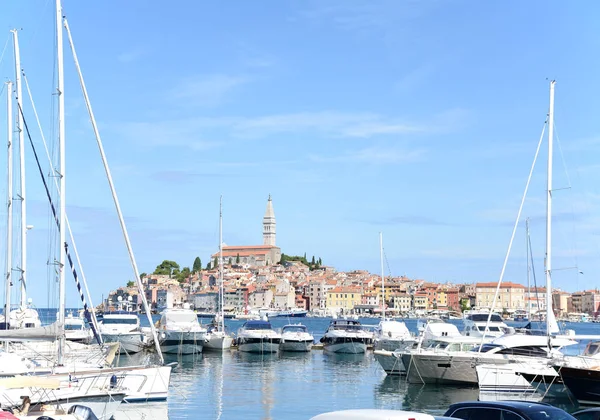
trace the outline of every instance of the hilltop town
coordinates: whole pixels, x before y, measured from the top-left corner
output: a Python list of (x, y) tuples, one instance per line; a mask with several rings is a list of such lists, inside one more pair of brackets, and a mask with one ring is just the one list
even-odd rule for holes
[[(385, 303), (386, 311), (404, 316), (432, 311), (449, 311), (459, 313), (470, 308), (491, 308), (497, 287), (497, 282), (467, 284), (435, 283), (420, 279), (411, 279), (404, 276), (385, 278), (383, 288), (381, 276), (361, 270), (340, 273), (334, 268), (322, 264), (321, 258), (296, 257), (283, 254), (276, 244), (276, 221), (270, 195), (263, 220), (263, 245), (223, 246), (224, 310), (239, 314), (265, 308), (284, 310), (294, 308), (304, 309), (316, 315), (378, 314)], [(206, 267), (202, 268), (200, 258), (196, 258), (192, 268), (180, 268), (176, 262), (166, 260), (157, 266), (153, 274), (141, 274), (148, 302), (154, 312), (171, 305), (176, 306), (186, 302), (199, 312), (215, 312), (219, 309), (219, 252), (215, 252)], [(519, 311), (546, 311), (546, 289), (538, 287), (528, 289), (520, 283), (503, 282), (494, 309), (507, 315)], [(570, 293), (556, 290), (552, 292), (553, 306), (557, 317), (566, 318), (568, 314), (587, 314), (594, 317), (600, 312), (600, 291), (592, 290)], [(106, 309), (116, 307), (119, 299), (129, 300), (139, 311), (141, 304), (134, 281), (127, 285), (111, 292), (104, 303)]]

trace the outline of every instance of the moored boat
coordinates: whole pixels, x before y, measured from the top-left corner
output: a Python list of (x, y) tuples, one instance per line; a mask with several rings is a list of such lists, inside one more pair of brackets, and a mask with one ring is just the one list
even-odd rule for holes
[(372, 333), (366, 331), (360, 322), (356, 320), (349, 320), (344, 319), (340, 320), (333, 320), (321, 340), (324, 346), (324, 350), (333, 353), (344, 353), (353, 354), (366, 353), (367, 345), (372, 342)]
[(245, 323), (238, 331), (236, 342), (240, 351), (254, 353), (276, 353), (279, 348), (281, 340), (281, 335), (272, 328), (270, 322), (266, 321), (250, 320)]
[(314, 342), (314, 337), (308, 331), (307, 327), (302, 324), (288, 324), (281, 329), (281, 339), (280, 350), (292, 352), (307, 352), (311, 350)]

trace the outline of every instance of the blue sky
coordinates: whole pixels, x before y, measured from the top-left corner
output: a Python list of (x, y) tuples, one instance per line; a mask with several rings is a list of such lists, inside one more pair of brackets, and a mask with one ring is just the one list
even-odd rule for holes
[[(442, 282), (497, 281), (547, 108), (549, 78), (556, 79), (556, 124), (560, 147), (556, 147), (555, 188), (572, 187), (555, 193), (554, 268), (577, 267), (586, 274), (567, 269), (554, 272), (555, 286), (569, 290), (596, 287), (600, 273), (598, 163), (600, 144), (597, 126), (600, 95), (597, 25), (600, 8), (595, 2), (566, 2), (386, 1), (324, 1), (205, 2), (183, 1), (169, 4), (138, 1), (63, 2), (73, 35), (141, 271), (149, 272), (165, 258), (190, 266), (197, 255), (205, 264), (218, 245), (218, 196), (224, 196), (224, 241), (229, 244), (261, 244), (261, 223), (268, 195), (272, 193), (277, 221), (277, 243), (286, 254), (314, 254), (340, 270), (363, 269), (379, 271), (378, 231), (382, 231), (390, 273)], [(66, 48), (67, 202), (86, 273), (96, 299), (133, 277), (69, 52)], [(55, 139), (53, 1), (4, 1), (0, 22), (0, 49), (12, 28), (21, 28), (22, 65), (27, 73), (47, 137)], [(30, 152), (27, 158), (30, 236), (29, 259), (31, 294), (38, 306), (45, 306), (55, 291), (46, 264), (50, 255), (48, 210)], [(531, 218), (536, 273), (543, 278), (545, 159), (544, 145), (523, 214)], [(505, 279), (525, 283), (524, 228), (520, 225)], [(0, 63), (2, 80), (14, 77), (10, 42)], [(6, 125), (4, 96), (0, 103), (0, 125)], [(25, 105), (30, 125), (35, 125), (29, 103)], [(69, 293), (69, 304), (78, 304), (75, 291)]]

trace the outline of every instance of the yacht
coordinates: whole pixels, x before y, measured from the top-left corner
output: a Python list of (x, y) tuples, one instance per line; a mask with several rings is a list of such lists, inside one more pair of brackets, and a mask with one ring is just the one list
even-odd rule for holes
[(93, 334), (91, 330), (87, 328), (84, 318), (80, 316), (75, 317), (72, 312), (69, 312), (65, 318), (65, 322), (64, 327), (66, 340), (88, 344), (92, 342), (93, 338)]
[(385, 319), (378, 324), (374, 331), (374, 350), (386, 350), (391, 351), (412, 346), (417, 340), (409, 331), (404, 322), (396, 321), (392, 319)]
[(302, 324), (290, 324), (285, 326), (281, 330), (281, 340), (280, 349), (281, 351), (300, 352), (306, 352), (311, 351), (314, 341), (314, 337), (308, 331), (306, 326)]
[(38, 328), (41, 327), (41, 322), (37, 310), (32, 307), (32, 299), (29, 297), (27, 306), (14, 309), (9, 312), (9, 318), (8, 322), (10, 330), (11, 329)]
[(475, 312), (471, 311), (464, 319), (464, 327), (463, 334), (467, 336), (476, 337), (493, 337), (491, 338), (499, 337), (510, 331), (509, 327), (505, 323), (500, 315), (496, 313), (483, 312)]
[(535, 360), (540, 357), (549, 357), (558, 352), (562, 347), (577, 343), (571, 340), (558, 338), (551, 339), (552, 350), (548, 352), (549, 339), (545, 336), (512, 334), (502, 336), (482, 345), (471, 351), (450, 352), (445, 350), (423, 350), (419, 352), (406, 353), (402, 355), (403, 363), (412, 370), (409, 375), (408, 380), (413, 383), (439, 383), (462, 384), (478, 384), (476, 366), (484, 364), (504, 365), (509, 363), (524, 362)]
[(240, 351), (244, 352), (259, 353), (274, 353), (278, 351), (281, 341), (281, 335), (272, 328), (270, 322), (259, 320), (249, 320), (243, 324), (238, 331), (236, 342)]
[(190, 354), (201, 353), (206, 339), (207, 330), (201, 326), (195, 313), (189, 308), (189, 304), (184, 304), (184, 308), (175, 308), (165, 309), (162, 313), (157, 328), (161, 350), (165, 353), (176, 354)]
[(324, 346), (324, 350), (329, 352), (338, 353), (358, 354), (366, 352), (367, 345), (371, 343), (373, 336), (370, 332), (366, 331), (359, 321), (343, 319), (341, 320), (333, 320), (321, 340)]
[[(105, 312), (102, 319), (99, 323), (99, 331), (104, 342), (120, 342), (120, 347), (119, 351), (122, 353), (136, 353), (142, 350), (145, 346), (146, 341), (145, 336), (140, 327), (140, 322), (137, 314), (128, 310), (118, 309), (120, 310)], [(121, 303), (121, 297), (119, 296), (119, 303)]]

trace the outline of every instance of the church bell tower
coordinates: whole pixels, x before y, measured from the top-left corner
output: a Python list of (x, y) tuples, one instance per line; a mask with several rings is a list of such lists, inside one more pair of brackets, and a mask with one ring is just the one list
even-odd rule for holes
[(272, 202), (271, 195), (269, 195), (265, 214), (263, 220), (263, 244), (265, 245), (276, 246), (276, 222)]

